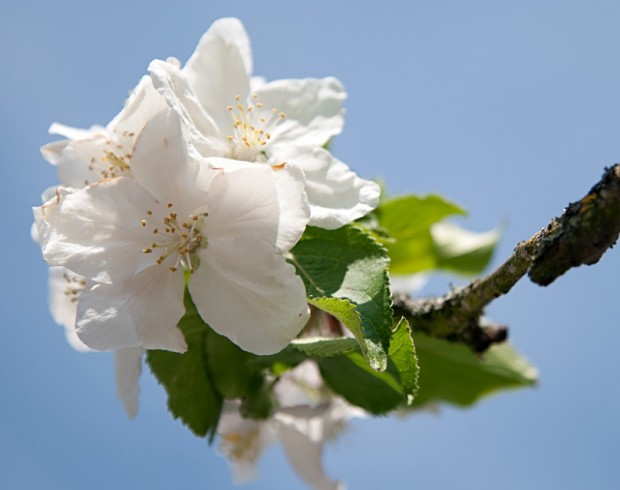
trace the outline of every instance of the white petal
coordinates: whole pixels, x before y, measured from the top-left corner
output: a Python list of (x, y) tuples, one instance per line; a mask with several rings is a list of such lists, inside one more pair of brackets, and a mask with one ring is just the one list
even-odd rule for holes
[(328, 229), (335, 229), (365, 215), (378, 205), (380, 193), (380, 187), (374, 182), (360, 178), (347, 165), (333, 157), (330, 152), (318, 147), (302, 147), (278, 145), (274, 150), (274, 157), (298, 164), (303, 170), (306, 180), (305, 188), (311, 211), (310, 225)]
[[(103, 163), (101, 159), (105, 156), (104, 152), (109, 146), (109, 137), (105, 131), (91, 133), (86, 137), (75, 140), (64, 140), (51, 143), (42, 147), (41, 152), (45, 159), (57, 166), (58, 177), (62, 185), (71, 187), (80, 188), (102, 178), (100, 172), (109, 165)], [(92, 162), (97, 162), (96, 168), (89, 168)]]
[(45, 205), (38, 207), (33, 207), (33, 215), (34, 221), (31, 227), (31, 237), (37, 244), (41, 245), (47, 242), (49, 235), (49, 224), (45, 216)]
[(447, 222), (442, 222), (432, 225), (431, 232), (435, 245), (443, 255), (450, 257), (464, 255), (480, 249), (491, 249), (497, 242), (501, 236), (501, 231), (496, 229), (485, 232), (474, 232), (463, 228), (453, 223)]
[[(253, 61), (250, 40), (241, 21), (236, 18), (230, 17), (219, 19), (212, 23), (207, 32), (203, 35), (195, 52), (187, 63), (185, 69), (189, 72), (192, 67), (194, 57), (201, 58), (209, 55), (210, 43), (214, 40), (221, 39), (228, 45), (235, 46), (242, 60), (247, 75), (251, 74), (253, 70)], [(207, 49), (206, 53), (202, 50)]]
[(278, 231), (278, 239), (276, 245), (278, 251), (282, 253), (291, 249), (300, 239), (310, 218), (311, 212), (306, 193), (305, 191), (306, 185), (304, 174), (300, 167), (294, 163), (290, 162), (283, 165), (273, 167), (275, 173), (274, 175), (280, 207), (280, 221)]
[(35, 243), (39, 244), (40, 242), (39, 235), (40, 233), (37, 227), (37, 223), (33, 222), (30, 229), (31, 238)]
[(226, 18), (215, 22), (203, 36), (183, 70), (186, 75), (190, 85), (207, 113), (212, 116), (220, 128), (232, 126), (232, 120), (226, 108), (230, 104), (234, 104), (236, 95), (240, 96), (244, 102), (249, 94), (249, 76), (252, 70), (252, 59), (249, 39), (242, 24), (238, 19)]
[(257, 86), (255, 90), (261, 102), (267, 107), (273, 107), (286, 114), (286, 119), (272, 131), (272, 139), (281, 142), (287, 142), (299, 145), (322, 146), (332, 137), (341, 132), (344, 124), (344, 111), (342, 106), (346, 96), (343, 86), (338, 80), (332, 77), (322, 79), (278, 80)]
[(120, 178), (100, 182), (68, 195), (60, 195), (36, 210), (34, 218), (46, 224), (39, 226), (44, 236), (40, 237), (44, 256), (50, 265), (62, 265), (89, 279), (101, 280), (100, 273), (105, 272), (109, 279), (118, 280), (133, 276), (136, 272), (153, 263), (154, 259), (141, 251), (153, 241), (148, 229), (141, 226), (141, 220), (145, 218), (147, 209), (156, 206), (154, 198), (133, 180), (126, 178)]
[(90, 129), (77, 128), (54, 122), (50, 127), (48, 131), (51, 134), (63, 136), (66, 138), (75, 140), (80, 139), (85, 139), (97, 134), (101, 134), (105, 132), (105, 128), (99, 125), (93, 125)]
[(118, 290), (113, 286), (95, 283), (89, 289), (84, 291), (78, 304), (76, 330), (79, 337), (86, 345), (95, 350), (108, 350), (126, 347), (135, 347), (140, 345), (139, 339), (134, 326), (125, 321), (121, 309), (126, 301), (118, 296)]
[(130, 281), (119, 284), (97, 284), (90, 289), (83, 292), (78, 303), (77, 322), (77, 334), (84, 343), (95, 350), (106, 350), (140, 346), (150, 349), (162, 349), (178, 352), (185, 352), (186, 345), (182, 334), (176, 325), (184, 313), (183, 299), (184, 281), (182, 270), (172, 273), (165, 267), (155, 265), (143, 271)]
[(125, 410), (129, 418), (133, 418), (137, 414), (139, 395), (139, 378), (142, 366), (141, 363), (144, 349), (140, 347), (134, 347), (132, 348), (123, 348), (115, 351), (115, 369), (117, 389), (117, 393), (123, 404)]
[(219, 438), (219, 452), (227, 458), (232, 468), (235, 482), (240, 484), (256, 477), (256, 463), (265, 447), (273, 441), (269, 421), (262, 421), (242, 418), (239, 412), (239, 401), (225, 400), (219, 421), (217, 431)]
[(148, 66), (154, 86), (167, 102), (170, 108), (178, 114), (183, 124), (185, 130), (192, 144), (204, 155), (222, 155), (228, 150), (225, 137), (220, 134), (220, 130), (212, 118), (211, 114), (207, 113), (191, 87), (184, 73), (169, 63), (159, 60), (155, 60)]
[[(88, 130), (74, 128), (54, 123), (50, 129), (51, 133), (62, 135), (70, 139), (54, 142), (41, 148), (44, 158), (58, 166), (58, 175), (63, 185), (79, 188), (109, 176), (108, 168), (110, 163), (107, 155), (108, 151), (130, 163), (135, 137), (153, 115), (167, 107), (165, 99), (154, 89), (150, 77), (144, 76), (131, 94), (123, 108), (107, 127), (94, 126)], [(129, 171), (123, 169), (123, 175), (129, 175)]]
[(293, 425), (289, 417), (285, 415), (276, 413), (275, 418), (280, 424), (278, 427), (278, 434), (288, 459), (291, 465), (303, 480), (309, 484), (313, 489), (320, 490), (341, 490), (345, 487), (339, 482), (330, 480), (327, 476), (323, 468), (321, 460), (323, 446), (322, 442), (317, 442), (310, 439), (305, 432), (308, 428), (299, 431), (301, 421), (305, 425), (310, 425), (316, 421), (311, 419), (305, 420), (297, 419)]
[(274, 385), (273, 391), (278, 401), (278, 406), (286, 408), (302, 405), (315, 406), (323, 403), (329, 400), (332, 396), (330, 391), (326, 389), (319, 371), (317, 363), (307, 359), (281, 376), (279, 382)]
[(127, 138), (130, 149), (136, 136), (143, 128), (148, 121), (156, 114), (167, 107), (166, 100), (155, 90), (150, 76), (143, 76), (139, 83), (131, 93), (122, 110), (107, 126), (108, 130), (119, 139)]
[(187, 217), (197, 208), (206, 204), (206, 192), (196, 185), (200, 168), (198, 162), (188, 155), (188, 146), (183, 136), (178, 116), (171, 109), (165, 109), (151, 119), (137, 138), (133, 156), (132, 169), (135, 180), (152, 194), (156, 198), (165, 203), (174, 202), (174, 212)]
[(223, 178), (215, 180), (211, 186), (209, 197), (209, 216), (204, 224), (208, 236), (222, 236), (231, 237), (250, 236), (275, 244), (278, 251), (288, 251), (301, 237), (309, 218), (309, 210), (304, 190), (304, 180), (302, 171), (293, 164), (274, 167), (212, 157), (208, 162), (225, 170)]
[(398, 274), (390, 274), (390, 289), (392, 293), (398, 293), (407, 294), (411, 296), (415, 296), (419, 294), (421, 289), (428, 283), (429, 277), (428, 275), (421, 273), (406, 275)]
[(250, 79), (250, 86), (252, 91), (255, 91), (264, 85), (268, 82), (266, 78), (261, 76), (251, 76)]
[(309, 318), (309, 310), (306, 303), (306, 292), (302, 281), (295, 273), (295, 269), (280, 256), (274, 253), (273, 246), (249, 237), (226, 239), (208, 237), (208, 247), (199, 250), (200, 265), (189, 281), (189, 289), (200, 315), (215, 331), (227, 337), (244, 350), (261, 355), (272, 354), (281, 350), (297, 335)]

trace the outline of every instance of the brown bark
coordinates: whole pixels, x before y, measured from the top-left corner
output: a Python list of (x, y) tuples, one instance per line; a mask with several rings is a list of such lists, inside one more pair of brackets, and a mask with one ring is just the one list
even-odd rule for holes
[(482, 317), (484, 308), (495, 299), (505, 294), (526, 274), (537, 284), (547, 286), (572, 267), (595, 264), (605, 252), (616, 243), (620, 230), (620, 163), (606, 169), (602, 178), (582, 199), (569, 205), (561, 216), (552, 220), (549, 225), (529, 239), (517, 245), (512, 256), (492, 273), (442, 297), (426, 299), (413, 299), (405, 295), (394, 295), (394, 315), (406, 317), (414, 330), (439, 338), (466, 344), (476, 352), (482, 352), (492, 344), (507, 339), (507, 327), (484, 325)]

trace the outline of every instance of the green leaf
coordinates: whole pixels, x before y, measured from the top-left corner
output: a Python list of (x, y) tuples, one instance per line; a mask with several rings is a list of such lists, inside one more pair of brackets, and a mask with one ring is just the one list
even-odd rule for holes
[(264, 369), (270, 369), (276, 375), (289, 369), (293, 368), (308, 358), (306, 355), (289, 344), (285, 349), (275, 354), (271, 355), (257, 356), (250, 360), (250, 365), (257, 368)]
[(374, 414), (385, 414), (405, 401), (401, 388), (397, 380), (389, 372), (379, 372), (372, 369), (361, 354), (354, 352), (345, 355), (318, 360), (319, 369), (326, 384), (334, 391), (352, 404), (360, 407)]
[(271, 415), (273, 407), (273, 403), (271, 387), (262, 374), (256, 372), (251, 383), (248, 390), (242, 398), (241, 402), (240, 411), (241, 415), (245, 418), (262, 420), (266, 419)]
[(393, 333), (389, 351), (389, 357), (391, 362), (395, 367), (399, 377), (403, 393), (405, 396), (407, 404), (411, 405), (418, 390), (418, 385), (419, 369), (415, 346), (411, 334), (411, 330), (407, 320), (403, 318), (397, 325)]
[(395, 238), (401, 240), (413, 237), (429, 229), (431, 225), (451, 215), (466, 215), (465, 210), (437, 195), (430, 195), (423, 197), (408, 195), (391, 199), (381, 204), (377, 211), (380, 226), (386, 230)]
[(371, 362), (374, 368), (380, 370), (384, 370), (387, 365), (387, 359), (386, 354), (382, 345), (377, 345), (373, 339), (366, 338), (361, 316), (356, 305), (347, 299), (333, 298), (309, 298), (308, 303), (333, 316), (345, 325), (353, 334), (360, 346), (364, 355), (369, 359), (377, 359), (378, 368)]
[(209, 329), (209, 333), (205, 341), (207, 363), (213, 378), (213, 382), (219, 393), (226, 398), (238, 398), (244, 396), (252, 388), (252, 384), (257, 383), (256, 374), (260, 374), (260, 369), (251, 367), (247, 364), (256, 356), (244, 351), (225, 337), (220, 335)]
[(506, 343), (498, 344), (491, 347), (481, 356), (474, 354), (465, 346), (429, 337), (422, 334), (416, 334), (414, 339), (421, 373), (418, 393), (414, 401), (414, 407), (419, 407), (428, 403), (443, 402), (460, 406), (468, 406), (496, 391), (533, 385), (537, 379), (537, 370), (515, 352), (513, 348)]
[(240, 398), (242, 402), (239, 410), (245, 418), (258, 419), (265, 419), (270, 415), (273, 405), (271, 397), (271, 392), (266, 382), (262, 369), (253, 362), (258, 356), (242, 350), (235, 344), (225, 337), (218, 334), (210, 329), (206, 341), (207, 362), (215, 387), (224, 398), (231, 399)]
[(336, 230), (325, 230), (308, 226), (301, 240), (292, 250), (291, 261), (295, 266), (307, 289), (310, 303), (338, 318), (353, 332), (370, 364), (374, 369), (383, 370), (387, 367), (387, 351), (389, 347), (392, 322), (391, 297), (387, 272), (389, 260), (385, 249), (367, 232), (354, 225), (348, 225)]
[(450, 215), (466, 215), (464, 210), (436, 195), (421, 197), (410, 195), (389, 200), (380, 205), (376, 213), (378, 219), (375, 233), (386, 245), (391, 261), (391, 274), (407, 275), (429, 270), (445, 270), (459, 274), (471, 275), (480, 273), (487, 265), (491, 258), (499, 237), (499, 232), (473, 233), (453, 224), (440, 222)]
[(205, 342), (209, 334), (209, 330), (198, 314), (187, 292), (185, 300), (186, 312), (179, 324), (188, 345), (188, 351), (183, 354), (159, 350), (148, 350), (147, 355), (147, 362), (160, 384), (164, 386), (168, 395), (168, 407), (174, 418), (178, 418), (198, 436), (208, 436), (211, 443), (215, 434), (219, 420), (223, 399), (216, 389), (207, 365), (205, 349)]
[(332, 357), (354, 351), (358, 349), (358, 343), (355, 339), (349, 338), (304, 338), (300, 339), (296, 339), (291, 342), (292, 347), (309, 357), (316, 358)]
[[(178, 418), (198, 436), (208, 435), (211, 442), (215, 434), (220, 417), (223, 399), (241, 399), (240, 411), (245, 418), (266, 419), (272, 411), (271, 391), (262, 370), (265, 366), (271, 368), (274, 361), (261, 363), (255, 361), (261, 357), (244, 351), (228, 339), (216, 333), (201, 319), (189, 295), (186, 291), (185, 300), (186, 313), (179, 324), (188, 345), (188, 351), (183, 354), (153, 350), (147, 352), (147, 360), (158, 381), (164, 386), (168, 395), (168, 406), (174, 417)], [(296, 362), (301, 362), (305, 357), (299, 354)]]
[(391, 274), (411, 274), (437, 268), (431, 232), (431, 226), (449, 216), (457, 214), (464, 215), (465, 211), (456, 205), (436, 195), (421, 197), (409, 195), (391, 199), (384, 202), (376, 211), (378, 219), (378, 227), (390, 238), (384, 238), (383, 241), (388, 250), (391, 261)]

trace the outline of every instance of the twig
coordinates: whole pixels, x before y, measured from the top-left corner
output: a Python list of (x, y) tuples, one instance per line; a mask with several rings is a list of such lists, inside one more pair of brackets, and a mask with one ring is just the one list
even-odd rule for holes
[(532, 281), (545, 287), (569, 269), (583, 264), (591, 265), (597, 262), (606, 250), (616, 243), (620, 230), (620, 163), (606, 169), (602, 179), (579, 201), (570, 204), (561, 217), (553, 219), (550, 224), (527, 241), (519, 243), (510, 258), (490, 274), (440, 298), (415, 299), (399, 294), (394, 295), (394, 313), (408, 319), (414, 331), (422, 332), (435, 337), (466, 344), (476, 352), (482, 352), (494, 343), (507, 339), (507, 327), (483, 325), (482, 317), (484, 308), (495, 299), (505, 294), (527, 273)]

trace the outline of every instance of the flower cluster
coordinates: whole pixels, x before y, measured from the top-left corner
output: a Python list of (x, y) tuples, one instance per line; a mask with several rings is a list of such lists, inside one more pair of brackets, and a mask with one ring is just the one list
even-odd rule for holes
[(281, 350), (304, 326), (308, 316), (303, 285), (284, 256), (299, 239), (307, 224), (334, 229), (366, 214), (377, 205), (379, 190), (375, 183), (361, 179), (323, 147), (342, 128), (344, 89), (335, 78), (267, 81), (251, 76), (252, 62), (249, 42), (241, 23), (235, 19), (221, 19), (210, 28), (183, 69), (175, 59), (154, 60), (120, 113), (107, 126), (81, 130), (54, 124), (50, 131), (68, 138), (42, 147), (43, 155), (57, 167), (61, 183), (35, 210), (36, 232), (48, 265), (64, 267), (53, 272), (54, 282), (65, 282), (66, 299), (76, 306), (75, 332), (79, 341), (95, 351), (137, 346), (183, 352), (186, 343), (175, 325), (184, 313), (182, 299), (187, 275), (187, 287), (202, 317), (212, 328), (250, 352), (266, 355)]
[[(43, 193), (43, 205), (34, 208), (34, 234), (50, 267), (50, 307), (55, 320), (65, 326), (69, 342), (79, 350), (116, 350), (119, 393), (130, 416), (136, 412), (141, 358), (145, 349), (161, 349), (182, 353), (188, 348), (178, 323), (185, 313), (184, 295), (188, 293), (204, 323), (246, 351), (261, 355), (277, 353), (296, 337), (310, 318), (304, 284), (286, 258), (308, 225), (334, 230), (366, 214), (378, 205), (379, 191), (377, 184), (359, 177), (324, 147), (343, 127), (344, 88), (335, 78), (266, 81), (252, 75), (251, 46), (242, 24), (234, 18), (215, 21), (183, 68), (176, 59), (154, 60), (120, 112), (107, 126), (81, 130), (54, 123), (49, 131), (65, 138), (42, 147), (43, 156), (57, 167), (60, 185)], [(286, 410), (274, 418), (289, 420)], [(278, 424), (285, 435), (287, 422)]]

